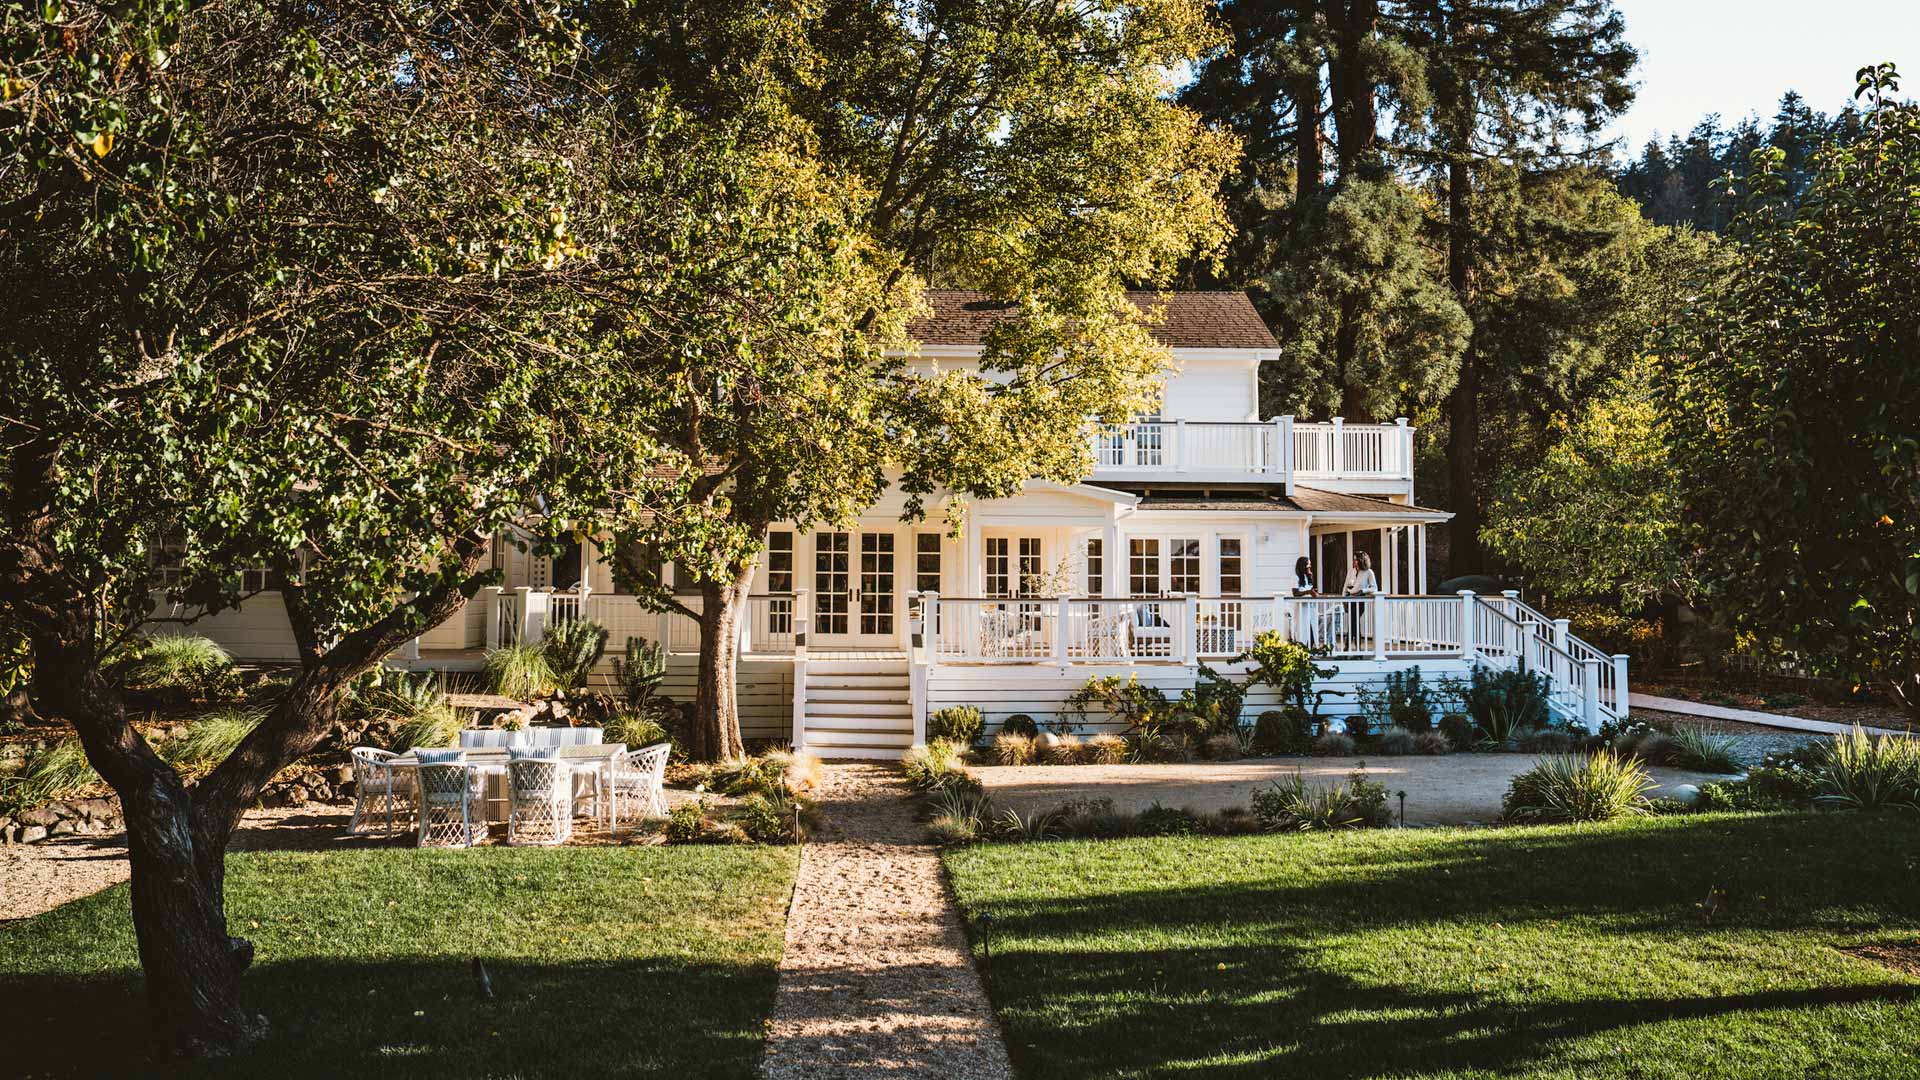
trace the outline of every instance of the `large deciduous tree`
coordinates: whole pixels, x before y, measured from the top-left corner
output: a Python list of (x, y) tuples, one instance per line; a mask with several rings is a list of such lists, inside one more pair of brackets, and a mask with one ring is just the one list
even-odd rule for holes
[[(221, 1053), (258, 1035), (265, 1023), (242, 1006), (239, 983), (253, 946), (227, 931), (223, 890), (226, 840), (266, 782), (325, 733), (343, 688), (409, 638), (449, 616), (488, 579), (482, 562), (489, 534), (537, 498), (600, 497), (605, 476), (644, 475), (648, 445), (596, 421), (611, 414), (578, 370), (564, 275), (588, 256), (571, 225), (582, 206), (572, 157), (593, 130), (579, 87), (562, 79), (574, 38), (542, 10), (505, 5), (185, 5), (161, 1), (101, 7), (69, 3), (32, 14), (9, 7), (0, 174), (0, 381), (9, 391), (0, 415), (0, 610), (32, 643), (35, 706), (72, 722), (95, 769), (118, 793), (127, 821), (134, 921), (157, 1032), (179, 1053)], [(274, 570), (299, 649), (295, 681), (236, 750), (190, 792), (132, 726), (102, 662), (152, 616), (151, 554), (165, 535), (185, 542), (184, 576), (172, 599), (213, 610), (239, 600), (236, 569)]]
[[(740, 752), (733, 693), (735, 628), (768, 524), (785, 520), (801, 528), (849, 521), (895, 483), (916, 515), (937, 492), (1004, 496), (1032, 477), (1075, 480), (1091, 465), (1083, 429), (1088, 416), (1120, 421), (1151, 406), (1154, 381), (1168, 359), (1122, 291), (1129, 283), (1166, 281), (1179, 261), (1216, 248), (1227, 231), (1216, 193), (1233, 144), (1169, 100), (1168, 73), (1211, 40), (1201, 3), (1169, 0), (1112, 8), (1017, 0), (947, 3), (841, 0), (812, 9), (768, 14), (727, 4), (602, 7), (595, 27), (600, 77), (639, 93), (663, 90), (727, 139), (764, 152), (714, 183), (713, 227), (691, 251), (753, 254), (720, 267), (699, 352), (640, 328), (625, 341), (633, 357), (667, 356), (673, 402), (635, 421), (679, 453), (695, 487), (695, 510), (675, 519), (610, 516), (626, 577), (647, 587), (648, 553), (688, 567), (701, 592), (702, 652), (692, 749), (709, 758)], [(1020, 307), (1020, 317), (994, 331), (979, 369), (910, 373), (894, 352), (927, 278), (981, 288)]]
[(1725, 288), (1700, 300), (1699, 340), (1689, 343), (1669, 403), (1678, 463), (1709, 600), (1737, 629), (1782, 642), (1818, 672), (1884, 685), (1913, 712), (1920, 708), (1920, 422), (1920, 206), (1920, 107), (1895, 101), (1897, 84), (1891, 64), (1861, 70), (1859, 96), (1865, 103), (1859, 135), (1824, 146), (1813, 155), (1806, 189), (1796, 200), (1781, 149), (1760, 151), (1731, 228), (1741, 256)]

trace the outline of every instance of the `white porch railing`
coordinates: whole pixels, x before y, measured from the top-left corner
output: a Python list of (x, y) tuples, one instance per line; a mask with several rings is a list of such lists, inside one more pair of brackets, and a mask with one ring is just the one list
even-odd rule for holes
[(1393, 424), (1348, 424), (1341, 420), (1320, 424), (1293, 424), (1293, 476), (1302, 480), (1412, 479), (1412, 428), (1402, 419)]
[(1564, 622), (1549, 621), (1511, 596), (1483, 597), (1464, 592), (1456, 596), (1231, 597), (1009, 598), (923, 597), (927, 663), (1056, 665), (1062, 667), (1141, 663), (1192, 663), (1242, 656), (1262, 631), (1277, 629), (1329, 659), (1378, 660), (1458, 659), (1493, 667), (1524, 666), (1547, 677), (1553, 712), (1589, 725), (1626, 715), (1626, 658), (1610, 657), (1566, 634)]

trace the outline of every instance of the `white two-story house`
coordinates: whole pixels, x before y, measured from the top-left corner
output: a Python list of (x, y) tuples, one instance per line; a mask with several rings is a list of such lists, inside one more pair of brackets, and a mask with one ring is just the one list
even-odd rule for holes
[[(1231, 674), (1245, 670), (1234, 661), (1262, 630), (1277, 630), (1320, 649), (1337, 671), (1327, 713), (1353, 712), (1359, 687), (1416, 664), (1429, 676), (1464, 675), (1475, 664), (1526, 664), (1551, 678), (1556, 712), (1587, 725), (1626, 711), (1625, 658), (1601, 655), (1513, 596), (1428, 595), (1427, 528), (1451, 517), (1415, 500), (1412, 429), (1404, 419), (1381, 425), (1260, 416), (1258, 368), (1280, 348), (1245, 295), (1231, 292), (1142, 293), (1134, 302), (1164, 313), (1154, 332), (1173, 354), (1159, 413), (1119, 430), (1091, 430), (1094, 471), (1075, 486), (1032, 481), (1017, 497), (968, 503), (957, 536), (944, 521), (903, 522), (897, 492), (842, 528), (770, 531), (744, 624), (739, 684), (744, 737), (785, 741), (830, 757), (895, 757), (924, 736), (927, 716), (946, 705), (977, 705), (992, 729), (1015, 712), (1048, 720), (1071, 693), (1097, 674), (1128, 674), (1174, 695), (1194, 682), (1201, 663)], [(506, 580), (395, 660), (412, 666), (466, 670), (501, 641), (535, 639), (554, 621), (585, 617), (608, 627), (616, 654), (631, 637), (665, 641), (672, 654), (669, 690), (690, 697), (698, 626), (686, 616), (651, 612), (618, 591), (602, 554), (591, 542), (557, 559), (535, 558), (504, 542), (494, 556)], [(938, 289), (928, 295), (934, 313), (914, 324), (918, 365), (976, 363), (986, 332), (1013, 309), (975, 293)], [(277, 597), (265, 593), (200, 625), (241, 658), (292, 656)], [(1346, 593), (1356, 553), (1370, 558), (1379, 592)], [(1297, 560), (1310, 558), (1319, 596), (1295, 596)], [(1255, 694), (1249, 716), (1277, 703)]]

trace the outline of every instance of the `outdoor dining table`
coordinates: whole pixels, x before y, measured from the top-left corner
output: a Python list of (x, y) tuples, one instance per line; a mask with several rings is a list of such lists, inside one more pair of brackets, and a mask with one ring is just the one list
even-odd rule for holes
[[(506, 778), (509, 753), (505, 747), (474, 747), (465, 749), (465, 764), (480, 772), (483, 788), (481, 801), (487, 821), (506, 822), (509, 811)], [(560, 746), (557, 758), (572, 765), (576, 777), (589, 776), (594, 778), (599, 792), (610, 792), (612, 788), (612, 772), (615, 756), (627, 749), (621, 743)], [(416, 768), (421, 764), (411, 750), (388, 760), (387, 765), (397, 768)], [(603, 817), (611, 813), (611, 798), (599, 799), (599, 809)]]

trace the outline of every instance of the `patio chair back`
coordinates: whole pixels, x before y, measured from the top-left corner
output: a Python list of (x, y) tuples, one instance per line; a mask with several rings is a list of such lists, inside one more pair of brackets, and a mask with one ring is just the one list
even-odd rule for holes
[(485, 822), (474, 818), (474, 806), (478, 792), (474, 768), (464, 762), (422, 764), (416, 768), (420, 790), (421, 808), (419, 846), (470, 846), (485, 835)]
[(664, 793), (664, 773), (671, 749), (670, 743), (657, 743), (635, 750), (615, 754), (612, 770), (612, 796), (609, 818), (611, 827), (617, 830), (621, 819), (636, 821), (646, 816), (664, 817), (667, 811)]
[(414, 777), (410, 771), (394, 768), (390, 763), (396, 754), (376, 747), (360, 746), (350, 750), (355, 790), (355, 805), (348, 831), (358, 834), (368, 830), (373, 820), (378, 818), (388, 832), (411, 826), (414, 818)]
[(508, 783), (510, 803), (508, 825), (508, 843), (514, 845), (555, 845), (564, 843), (571, 837), (573, 816), (572, 793), (572, 768), (567, 762), (556, 759), (512, 759), (508, 764)]

